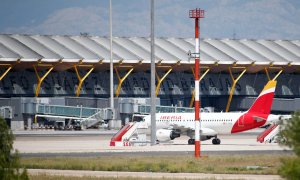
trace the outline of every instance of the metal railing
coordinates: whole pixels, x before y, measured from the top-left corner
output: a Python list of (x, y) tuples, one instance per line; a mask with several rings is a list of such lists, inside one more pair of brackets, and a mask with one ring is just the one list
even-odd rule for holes
[[(194, 112), (194, 108), (181, 107), (173, 106), (156, 106), (156, 113), (179, 113), (190, 112)], [(138, 105), (138, 113), (143, 114), (150, 114), (150, 112), (151, 106), (147, 105)]]
[(103, 108), (105, 109), (99, 108), (93, 108), (78, 106), (79, 107), (73, 106), (69, 106), (53, 105), (41, 104), (37, 104), (36, 106), (36, 110), (37, 114), (51, 115), (62, 116), (74, 117), (83, 118), (87, 118), (97, 114), (98, 118), (101, 116), (101, 119), (106, 119), (108, 115), (104, 113), (109, 113), (110, 108)]

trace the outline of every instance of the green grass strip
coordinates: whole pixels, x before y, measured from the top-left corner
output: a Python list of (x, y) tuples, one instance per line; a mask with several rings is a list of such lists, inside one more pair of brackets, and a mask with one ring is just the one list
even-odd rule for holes
[(89, 157), (54, 157), (47, 158), (43, 157), (39, 158), (22, 158), (21, 162), (26, 168), (37, 169), (50, 169), (73, 170), (82, 170), (105, 171), (120, 171), (143, 172), (158, 172), (181, 173), (207, 173), (242, 174), (276, 174), (281, 163), (281, 158), (291, 157), (291, 155), (234, 155), (232, 156), (212, 156), (196, 159), (191, 156), (162, 156), (144, 157), (122, 156)]

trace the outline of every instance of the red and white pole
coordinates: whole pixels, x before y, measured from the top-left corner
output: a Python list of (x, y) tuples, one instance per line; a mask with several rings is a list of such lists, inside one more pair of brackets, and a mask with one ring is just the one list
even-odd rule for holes
[(200, 157), (200, 114), (199, 109), (200, 111), (199, 92), (199, 67), (200, 69), (199, 56), (199, 19), (197, 18), (195, 18), (195, 66), (194, 64), (195, 71), (194, 69), (195, 75), (195, 156), (196, 158)]
[(195, 77), (195, 157), (198, 158), (200, 157), (200, 132), (200, 97), (200, 91), (199, 85), (200, 79), (199, 81), (200, 71), (199, 73), (200, 67), (200, 52), (199, 33), (199, 18), (204, 18), (204, 10), (197, 9), (195, 10), (190, 10), (189, 14), (190, 16), (190, 18), (195, 18), (195, 63), (194, 67)]

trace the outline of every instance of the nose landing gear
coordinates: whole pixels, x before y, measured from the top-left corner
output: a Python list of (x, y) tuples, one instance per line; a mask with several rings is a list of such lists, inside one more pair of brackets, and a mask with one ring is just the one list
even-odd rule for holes
[(194, 145), (195, 143), (195, 139), (189, 139), (188, 142), (189, 145)]

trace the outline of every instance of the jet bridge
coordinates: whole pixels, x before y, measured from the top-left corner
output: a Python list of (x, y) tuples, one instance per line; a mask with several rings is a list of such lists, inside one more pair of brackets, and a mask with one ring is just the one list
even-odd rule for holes
[(37, 123), (37, 117), (53, 118), (58, 119), (73, 119), (80, 120), (83, 127), (84, 128), (88, 128), (102, 121), (104, 121), (103, 122), (108, 120), (113, 119), (113, 110), (110, 108), (93, 108), (78, 106), (80, 107), (72, 106), (51, 105), (45, 104), (37, 104), (36, 107), (35, 123)]
[[(171, 106), (156, 106), (156, 112), (159, 113), (189, 113), (194, 112), (194, 108), (183, 107)], [(135, 111), (135, 113), (144, 114), (150, 114), (151, 105), (137, 105), (137, 111)], [(205, 107), (200, 109), (201, 112), (214, 112), (214, 108), (212, 107)]]

